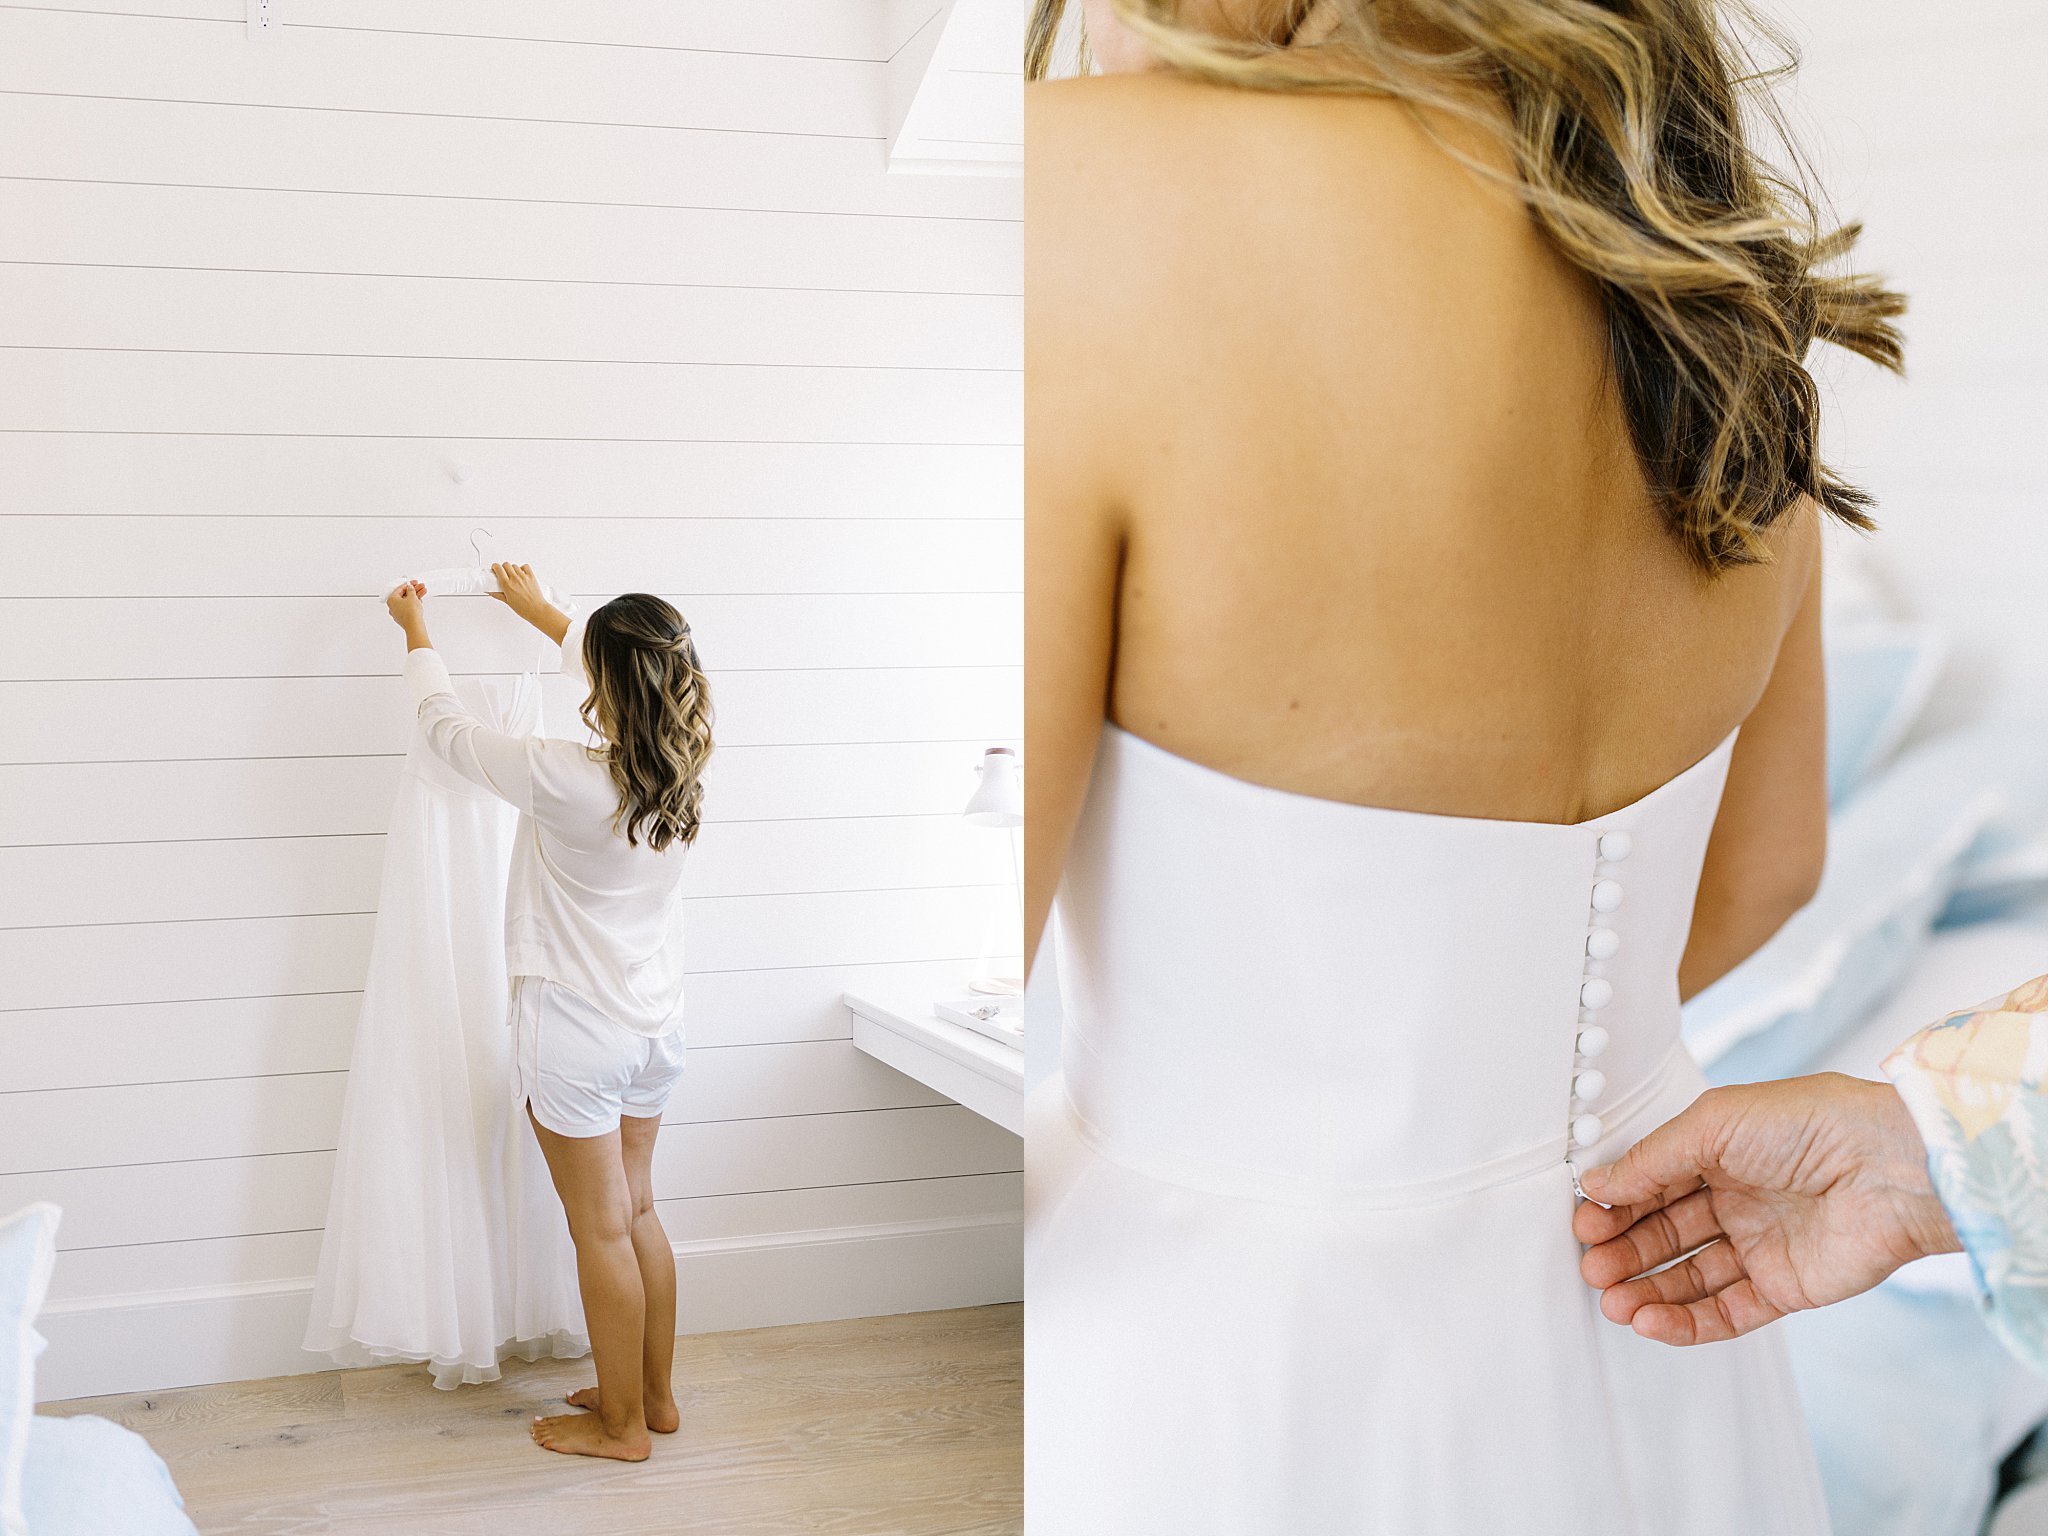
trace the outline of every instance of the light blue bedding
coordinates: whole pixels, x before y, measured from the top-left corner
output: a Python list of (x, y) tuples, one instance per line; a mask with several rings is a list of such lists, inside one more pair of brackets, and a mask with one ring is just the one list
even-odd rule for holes
[(1995, 1495), (1999, 1464), (2039, 1424), (2048, 1386), (2006, 1353), (1983, 1324), (1973, 1300), (1960, 1295), (1919, 1293), (1888, 1284), (1843, 1303), (1784, 1319), (1802, 1403), (1815, 1437), (1833, 1530), (1840, 1536), (1977, 1536)]
[(49, 1202), (36, 1202), (0, 1220), (0, 1536), (29, 1536), (21, 1499), (23, 1466), (33, 1414), (35, 1365), (44, 1341), (33, 1327), (50, 1282), (55, 1253), (54, 1237), (62, 1212)]
[(1825, 633), (1828, 787), (1831, 806), (1845, 803), (1896, 750), (1921, 713), (1939, 673), (1946, 646), (1929, 626), (1891, 621), (1830, 624)]
[(2003, 809), (2002, 785), (1985, 775), (1964, 776), (1946, 738), (1911, 749), (1831, 816), (1826, 868), (1817, 895), (1750, 958), (1685, 1005), (1684, 1037), (1714, 1083), (1755, 1082), (1799, 1074), (1885, 1002), (1912, 971), (1981, 836)]
[(62, 1418), (38, 1415), (31, 1422), (22, 1482), (23, 1504), (30, 1536), (198, 1536), (166, 1466), (141, 1436), (103, 1419), (89, 1416)]
[[(1784, 1324), (1805, 1413), (1815, 1438), (1835, 1536), (1976, 1536), (1995, 1495), (1999, 1464), (2048, 1414), (2048, 1382), (2007, 1354), (1982, 1321), (1967, 1259), (1946, 1255), (1910, 1265), (1877, 1290), (1832, 1307), (1787, 1318)], [(1838, 1071), (1877, 1080), (1880, 1062), (1902, 1039), (1945, 1013), (1993, 995), (2040, 971), (2048, 951), (2048, 919), (1977, 924), (1938, 932), (1885, 1002), (1815, 1058), (1799, 1060), (1795, 1071)]]

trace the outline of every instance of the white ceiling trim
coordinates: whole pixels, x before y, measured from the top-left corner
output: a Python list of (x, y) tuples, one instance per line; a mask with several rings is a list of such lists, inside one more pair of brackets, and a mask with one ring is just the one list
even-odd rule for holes
[(890, 33), (906, 36), (888, 63), (890, 171), (918, 174), (1020, 176), (1023, 162), (1022, 52), (1027, 0), (890, 0), (897, 10)]

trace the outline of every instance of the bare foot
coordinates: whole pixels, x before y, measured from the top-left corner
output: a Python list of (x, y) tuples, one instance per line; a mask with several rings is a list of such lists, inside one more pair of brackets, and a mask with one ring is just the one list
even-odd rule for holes
[(536, 1418), (531, 1427), (531, 1435), (535, 1443), (546, 1449), (566, 1454), (577, 1454), (636, 1462), (646, 1460), (651, 1453), (651, 1442), (643, 1435), (631, 1438), (615, 1438), (607, 1433), (596, 1414), (578, 1414)]
[[(679, 1410), (672, 1396), (660, 1402), (648, 1401), (644, 1403), (644, 1416), (648, 1427), (652, 1432), (665, 1434), (675, 1432), (680, 1422)], [(600, 1400), (600, 1389), (593, 1385), (569, 1395), (565, 1400), (569, 1405), (594, 1413), (598, 1411)]]

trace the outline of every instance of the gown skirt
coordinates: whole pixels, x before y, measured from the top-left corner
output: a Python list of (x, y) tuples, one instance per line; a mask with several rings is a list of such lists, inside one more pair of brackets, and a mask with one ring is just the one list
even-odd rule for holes
[[(501, 1358), (579, 1357), (589, 1351), (567, 1221), (533, 1132), (513, 1102), (504, 920), (516, 812), (432, 756), (415, 727), (386, 840), (378, 912), (358, 1021), (305, 1347), (347, 1365), (424, 1360), (441, 1388), (497, 1379)], [(463, 701), (495, 730), (531, 735), (540, 721), (539, 678), (531, 673), (458, 682)]]

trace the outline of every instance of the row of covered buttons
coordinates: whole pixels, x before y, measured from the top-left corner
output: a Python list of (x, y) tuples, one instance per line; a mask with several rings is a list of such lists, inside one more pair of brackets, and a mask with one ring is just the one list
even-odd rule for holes
[(1591, 1108), (1607, 1087), (1605, 1074), (1592, 1063), (1606, 1051), (1611, 1036), (1595, 1019), (1614, 998), (1613, 983), (1592, 971), (1593, 966), (1614, 956), (1620, 947), (1619, 933), (1604, 921), (1621, 906), (1625, 889), (1605, 868), (1621, 864), (1631, 852), (1632, 840), (1627, 832), (1602, 833), (1597, 842), (1597, 855), (1603, 867), (1590, 892), (1591, 921), (1584, 945), (1588, 966), (1580, 988), (1580, 1009), (1576, 1048), (1577, 1061), (1572, 1084), (1573, 1112), (1569, 1137), (1576, 1148), (1587, 1148), (1598, 1142), (1604, 1130), (1602, 1119)]

